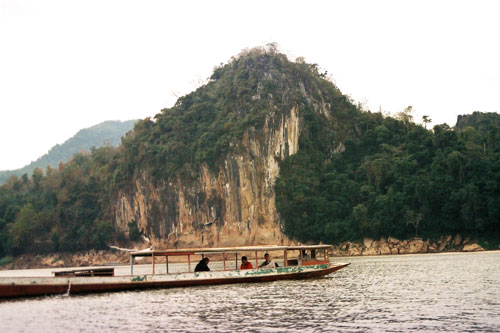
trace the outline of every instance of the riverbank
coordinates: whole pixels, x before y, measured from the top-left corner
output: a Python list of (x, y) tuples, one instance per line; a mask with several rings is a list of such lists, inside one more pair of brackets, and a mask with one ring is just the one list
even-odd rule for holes
[[(401, 254), (433, 253), (448, 252), (475, 252), (489, 250), (495, 250), (500, 249), (500, 244), (491, 244), (484, 240), (480, 242), (476, 239), (472, 239), (468, 237), (464, 238), (459, 234), (454, 236), (448, 235), (433, 240), (429, 239), (415, 238), (408, 240), (401, 240), (391, 237), (374, 240), (370, 238), (364, 238), (362, 242), (346, 242), (333, 246), (333, 256), (357, 256), (378, 255)], [(479, 244), (483, 243), (484, 247)]]
[(0, 270), (26, 269), (45, 268), (73, 267), (94, 266), (99, 266), (104, 265), (129, 263), (129, 253), (112, 250), (102, 250), (96, 251), (92, 250), (87, 252), (65, 253), (39, 254), (24, 254), (17, 257), (13, 258), (11, 262), (0, 267)]
[[(435, 240), (416, 238), (409, 240), (401, 240), (391, 237), (375, 240), (368, 238), (364, 238), (362, 242), (346, 242), (334, 245), (332, 253), (333, 256), (365, 256), (399, 254), (434, 253), (449, 252), (475, 252), (489, 250), (496, 250), (500, 249), (500, 245), (496, 244), (490, 244), (486, 241), (482, 241), (484, 247), (480, 245), (479, 241), (468, 238), (464, 238), (459, 234), (454, 236), (448, 235)], [(130, 257), (128, 252), (113, 249), (105, 250), (70, 253), (36, 254), (24, 254), (14, 258), (13, 257), (11, 262), (0, 266), (0, 270), (43, 268), (74, 267), (125, 264), (129, 264)], [(139, 263), (147, 263), (150, 258), (145, 258)]]

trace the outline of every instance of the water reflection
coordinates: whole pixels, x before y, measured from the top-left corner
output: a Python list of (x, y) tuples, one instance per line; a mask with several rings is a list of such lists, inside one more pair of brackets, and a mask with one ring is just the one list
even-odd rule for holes
[(279, 281), (270, 283), (199, 287), (65, 297), (61, 296), (0, 302), (0, 328), (4, 331), (118, 331), (148, 331), (197, 332), (206, 331), (229, 332), (240, 331), (251, 332), (274, 331), (278, 332), (343, 331), (349, 332), (370, 331), (398, 332), (412, 330), (435, 331), (500, 331), (500, 277), (499, 272), (500, 252), (482, 253), (347, 258), (353, 263), (349, 267), (325, 278), (301, 281)]

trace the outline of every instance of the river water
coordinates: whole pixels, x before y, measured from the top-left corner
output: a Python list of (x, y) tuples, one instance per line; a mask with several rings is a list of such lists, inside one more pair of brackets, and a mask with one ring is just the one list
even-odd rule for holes
[(500, 251), (490, 252), (335, 258), (335, 261), (350, 261), (351, 265), (327, 277), (310, 280), (184, 288), (74, 296), (57, 296), (5, 301), (0, 301), (0, 332), (66, 331), (183, 332), (319, 332), (323, 331), (358, 332), (446, 331), (457, 332), (500, 332)]

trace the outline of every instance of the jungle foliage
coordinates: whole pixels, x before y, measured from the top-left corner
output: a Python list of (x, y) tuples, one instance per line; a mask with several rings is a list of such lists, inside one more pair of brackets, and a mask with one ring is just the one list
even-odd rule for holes
[(39, 168), (34, 171), (30, 178), (26, 173), (22, 177), (12, 176), (0, 189), (0, 257), (7, 254), (14, 255), (25, 253), (44, 253), (56, 251), (74, 251), (93, 248), (98, 249), (104, 248), (107, 241), (114, 237), (109, 207), (110, 181), (118, 150), (112, 146), (96, 149), (92, 149), (91, 153), (77, 154), (66, 164), (61, 164), (57, 170), (48, 166), (45, 173)]
[(493, 122), (480, 125), (487, 128), (486, 132), (469, 126), (457, 131), (445, 124), (435, 126), (431, 131), (411, 121), (411, 106), (397, 118), (385, 117), (378, 113), (352, 113), (351, 131), (344, 141), (345, 151), (335, 152), (319, 143), (325, 136), (315, 136), (311, 128), (328, 126), (328, 122), (315, 114), (311, 114), (311, 119), (301, 137), (299, 152), (282, 163), (279, 180), (276, 185), (277, 206), (285, 222), (286, 233), (303, 241), (313, 241), (336, 242), (371, 237), (377, 239), (383, 236), (390, 236), (405, 239), (417, 236), (436, 237), (445, 234), (459, 233), (476, 236), (500, 235), (500, 128)]

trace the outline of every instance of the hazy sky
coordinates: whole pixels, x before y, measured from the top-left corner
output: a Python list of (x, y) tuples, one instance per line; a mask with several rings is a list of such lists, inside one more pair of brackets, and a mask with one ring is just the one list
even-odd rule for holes
[(475, 111), (500, 112), (500, 1), (354, 1), (206, 1), (69, 1), (45, 1), (0, 0), (0, 170), (22, 167), (45, 153), (55, 144), (64, 142), (79, 130), (107, 120), (125, 120), (153, 116), (163, 108), (172, 106), (177, 98), (193, 90), (209, 77), (214, 66), (226, 62), (243, 49), (275, 42), (291, 59), (300, 56), (328, 71), (339, 88), (372, 111), (398, 112), (412, 104), (419, 121), (422, 115), (429, 115), (434, 124), (445, 122), (454, 126), (457, 115)]

